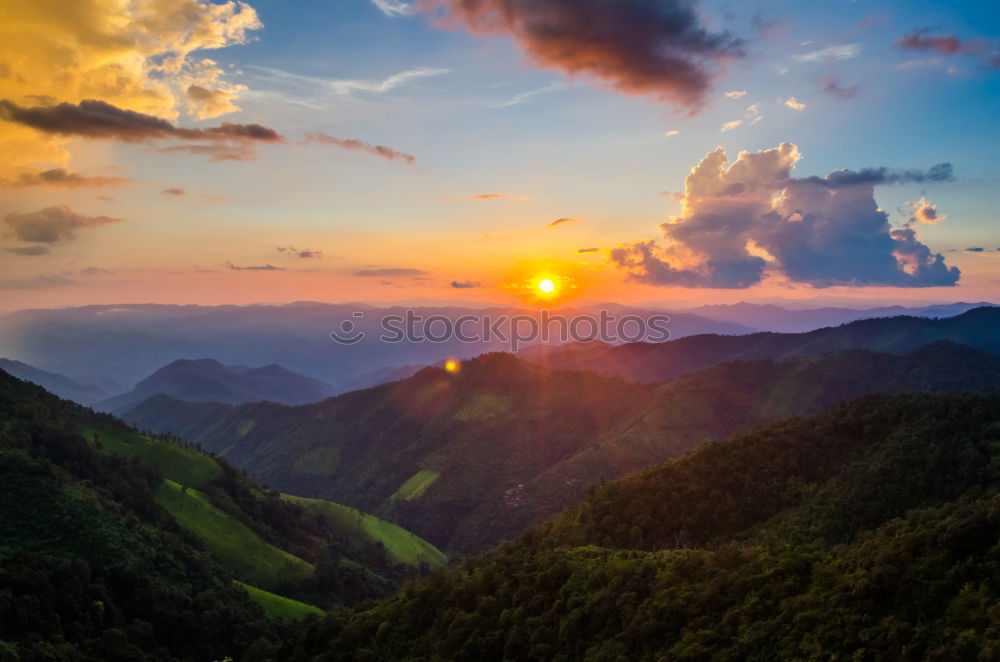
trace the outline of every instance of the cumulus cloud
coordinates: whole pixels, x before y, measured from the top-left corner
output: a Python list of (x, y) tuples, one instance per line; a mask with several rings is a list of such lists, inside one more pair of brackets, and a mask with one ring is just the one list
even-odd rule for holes
[(253, 156), (253, 143), (281, 143), (285, 139), (273, 129), (257, 124), (242, 124), (223, 122), (218, 126), (206, 128), (187, 128), (179, 127), (162, 118), (117, 107), (104, 101), (90, 99), (74, 104), (64, 102), (49, 106), (25, 107), (5, 99), (0, 101), (0, 120), (28, 127), (44, 134), (95, 139), (110, 139), (130, 143), (150, 143), (167, 140), (208, 144), (184, 144), (157, 150), (166, 153), (180, 151), (209, 154), (216, 160), (226, 160), (234, 155)]
[(931, 36), (928, 29), (918, 29), (896, 40), (895, 45), (898, 49), (937, 54), (941, 56), (956, 56), (965, 55), (979, 58), (987, 66), (991, 68), (1000, 68), (1000, 44), (990, 42), (984, 39), (963, 40), (955, 35)]
[(565, 224), (579, 222), (574, 218), (560, 218), (553, 221), (546, 226), (549, 227), (556, 227)]
[(13, 247), (4, 249), (7, 252), (13, 254), (24, 256), (39, 256), (48, 254), (52, 251), (48, 246), (42, 245), (32, 245), (34, 246)]
[(378, 268), (376, 269), (365, 269), (355, 272), (354, 275), (358, 277), (377, 277), (381, 278), (402, 277), (410, 277), (423, 276), (429, 273), (424, 270), (412, 268)]
[(861, 88), (857, 85), (847, 86), (842, 85), (839, 79), (834, 76), (826, 76), (821, 79), (821, 88), (823, 92), (837, 99), (843, 100), (847, 100), (856, 98), (860, 92)]
[(122, 219), (103, 216), (90, 217), (74, 212), (66, 205), (57, 205), (33, 212), (22, 213), (16, 212), (8, 213), (4, 220), (16, 238), (24, 242), (51, 244), (74, 240), (78, 237), (77, 231), (122, 222)]
[(806, 104), (800, 102), (793, 96), (786, 99), (778, 101), (787, 107), (794, 110), (799, 111), (806, 109)]
[(910, 223), (936, 224), (940, 221), (945, 220), (947, 216), (938, 212), (936, 205), (929, 202), (922, 196), (918, 202), (906, 202), (907, 205), (912, 211), (910, 218)]
[(703, 26), (693, 2), (684, 0), (523, 0), (419, 0), (414, 6), (439, 17), (438, 23), (445, 26), (463, 27), (473, 34), (499, 34), (511, 36), (530, 60), (545, 69), (560, 71), (571, 76), (581, 76), (626, 94), (640, 94), (683, 105), (695, 110), (701, 106), (713, 80), (728, 59), (743, 56), (742, 41), (725, 32), (711, 32)]
[(38, 172), (20, 172), (16, 177), (9, 180), (0, 180), (0, 186), (15, 188), (20, 187), (31, 187), (35, 186), (55, 188), (76, 188), (114, 186), (122, 185), (131, 182), (128, 178), (100, 176), (86, 176), (61, 168), (56, 168)]
[(338, 138), (318, 132), (310, 132), (305, 135), (302, 145), (318, 144), (332, 146), (347, 150), (361, 151), (390, 160), (398, 160), (410, 165), (415, 164), (416, 160), (414, 156), (393, 149), (382, 145), (373, 145), (359, 140)]
[(818, 50), (791, 56), (795, 61), (803, 63), (843, 60), (855, 58), (861, 53), (861, 44), (853, 43), (849, 44), (837, 45)]
[(0, 280), (0, 289), (9, 290), (27, 290), (48, 289), (69, 286), (76, 284), (75, 280), (64, 274), (54, 273), (47, 273), (28, 278), (12, 278)]
[(795, 144), (783, 143), (778, 148), (756, 152), (743, 152), (731, 163), (722, 147), (707, 155), (687, 176), (681, 214), (660, 226), (666, 240), (663, 246), (650, 239), (611, 249), (610, 260), (628, 273), (632, 280), (655, 285), (718, 288), (746, 288), (760, 283), (767, 273), (819, 288), (840, 285), (918, 287), (955, 285), (959, 278), (959, 269), (947, 266), (942, 255), (934, 253), (918, 239), (914, 223), (894, 228), (874, 199), (874, 185), (903, 181), (909, 176), (895, 177), (887, 167), (857, 172), (843, 170), (821, 177), (793, 178), (791, 172), (801, 156)]
[(465, 289), (480, 288), (481, 286), (480, 282), (476, 281), (451, 281), (451, 288), (461, 289)]
[[(202, 0), (143, 0), (135, 2), (71, 2), (57, 10), (45, 9), (36, 2), (6, 2), (0, 26), (0, 69), (16, 70), (17, 75), (0, 76), (0, 98), (22, 103), (47, 98), (46, 105), (99, 98), (115, 106), (173, 120), (183, 113), (202, 119), (238, 109), (233, 101), (242, 88), (226, 81), (222, 70), (213, 61), (193, 55), (197, 52), (245, 43), (261, 24), (252, 6), (237, 1), (209, 2)], [(0, 124), (0, 166), (5, 176), (41, 162), (64, 167), (68, 160), (65, 135), (39, 134), (16, 124)], [(205, 90), (208, 95), (189, 94), (192, 86)], [(216, 92), (231, 96), (226, 104)]]

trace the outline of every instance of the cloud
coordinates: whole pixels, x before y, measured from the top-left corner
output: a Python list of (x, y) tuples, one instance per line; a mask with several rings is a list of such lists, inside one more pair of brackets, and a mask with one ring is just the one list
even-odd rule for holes
[(291, 246), (285, 247), (277, 247), (276, 250), (280, 253), (284, 253), (305, 259), (318, 259), (322, 258), (323, 252), (319, 250), (303, 249), (298, 249)]
[(834, 76), (826, 76), (821, 79), (823, 92), (837, 99), (847, 100), (856, 98), (860, 92), (861, 88), (857, 85), (846, 87), (842, 86), (838, 78)]
[[(139, 2), (71, 2), (47, 9), (35, 2), (5, 2), (0, 29), (0, 68), (16, 66), (16, 75), (0, 75), (0, 99), (51, 105), (62, 101), (73, 103), (96, 97), (118, 107), (174, 120), (183, 112), (201, 120), (238, 109), (233, 102), (243, 88), (227, 82), (220, 66), (194, 53), (248, 42), (252, 32), (262, 26), (253, 8), (241, 1), (207, 2), (200, 0), (143, 0)], [(58, 134), (38, 134), (20, 125), (0, 123), (0, 175), (6, 176), (42, 162), (65, 168), (69, 157), (66, 137)], [(211, 104), (187, 94), (192, 86), (233, 96), (223, 105), (215, 94)]]
[(583, 254), (596, 253), (601, 251), (602, 249), (594, 247), (589, 248), (581, 248), (576, 251), (579, 254)]
[(347, 150), (367, 152), (376, 156), (390, 160), (399, 160), (410, 165), (415, 164), (416, 160), (414, 156), (393, 149), (382, 145), (374, 145), (358, 140), (337, 138), (318, 132), (308, 132), (301, 144), (306, 145), (315, 144), (328, 145)]
[(51, 106), (23, 107), (7, 99), (0, 101), (0, 120), (28, 127), (44, 134), (94, 139), (110, 139), (130, 143), (150, 143), (166, 140), (209, 143), (205, 145), (182, 145), (158, 149), (163, 153), (182, 151), (213, 155), (214, 160), (226, 160), (242, 155), (241, 161), (253, 156), (252, 143), (281, 143), (285, 139), (273, 129), (257, 124), (242, 124), (223, 122), (219, 126), (206, 128), (179, 128), (163, 118), (120, 108), (106, 102), (92, 99), (73, 104), (64, 102)]
[(390, 17), (412, 15), (414, 11), (412, 6), (399, 0), (372, 0), (372, 3), (384, 14)]
[(575, 223), (579, 221), (574, 218), (559, 218), (550, 223), (545, 227), (555, 227), (566, 224), (571, 223)]
[(970, 247), (965, 249), (968, 252), (973, 252), (978, 253), (985, 252), (985, 249), (982, 247)]
[(458, 289), (467, 289), (478, 288), (482, 287), (479, 281), (451, 281), (451, 287)]
[(680, 131), (675, 129), (673, 129), (666, 131), (663, 135), (663, 137), (672, 137), (677, 135), (681, 132)]
[(800, 102), (794, 97), (788, 97), (787, 99), (781, 100), (779, 98), (779, 102), (789, 108), (794, 110), (799, 111), (806, 109), (806, 104)]
[(225, 262), (228, 269), (241, 271), (245, 270), (250, 271), (282, 271), (287, 270), (283, 267), (279, 267), (269, 264), (261, 265), (239, 266), (229, 262)]
[(0, 289), (9, 290), (29, 290), (48, 289), (75, 285), (77, 281), (65, 275), (48, 273), (46, 274), (40, 274), (31, 278), (13, 278), (0, 280)]
[(9, 253), (24, 256), (39, 256), (48, 254), (52, 251), (48, 246), (40, 245), (35, 245), (33, 246), (16, 247), (6, 248), (5, 251)]
[(947, 218), (947, 216), (938, 212), (936, 205), (929, 202), (922, 196), (918, 202), (906, 202), (907, 206), (913, 210), (909, 221), (912, 223), (935, 224)]
[(167, 188), (160, 192), (165, 195), (178, 196), (182, 196), (186, 194), (186, 190), (179, 188)]
[(4, 221), (11, 229), (15, 237), (20, 241), (50, 244), (74, 240), (78, 237), (77, 231), (122, 222), (122, 219), (104, 216), (90, 217), (74, 212), (66, 205), (57, 205), (34, 212), (21, 213), (15, 212), (6, 214)]
[(186, 90), (188, 106), (192, 115), (199, 119), (214, 117), (224, 114), (238, 111), (239, 107), (234, 102), (238, 95), (237, 90), (246, 89), (245, 86), (234, 86), (229, 89), (208, 89), (199, 85), (192, 84)]
[(728, 121), (723, 124), (720, 129), (721, 132), (727, 132), (732, 130), (742, 125), (744, 120), (737, 119), (737, 120)]
[[(928, 29), (918, 29), (898, 39), (894, 44), (897, 49), (906, 50), (935, 54), (948, 57), (959, 56), (968, 56), (978, 58), (987, 67), (993, 69), (1000, 69), (1000, 43), (992, 43), (984, 39), (963, 40), (954, 35), (931, 36)], [(918, 66), (922, 64), (940, 64), (940, 57), (934, 59), (910, 61), (899, 66)]]
[(725, 93), (725, 96), (731, 99), (738, 99), (743, 97), (748, 93), (745, 91), (730, 91)]
[(115, 273), (109, 270), (95, 267), (89, 266), (84, 268), (79, 271), (79, 275), (84, 276), (108, 275), (112, 275)]
[(313, 90), (317, 89), (339, 95), (348, 96), (360, 93), (380, 94), (389, 92), (416, 80), (444, 75), (450, 73), (451, 69), (432, 67), (418, 67), (402, 71), (379, 80), (359, 79), (333, 79), (297, 74), (276, 68), (251, 65), (249, 69), (262, 73), (271, 79), (282, 83), (307, 87)]
[(945, 162), (931, 167), (926, 170), (914, 169), (891, 169), (887, 167), (865, 168), (855, 171), (845, 169), (834, 171), (823, 177), (812, 177), (806, 178), (811, 182), (832, 189), (844, 188), (856, 186), (871, 186), (915, 183), (919, 184), (948, 182), (955, 181), (952, 163)]
[(422, 276), (428, 274), (425, 270), (410, 268), (379, 268), (377, 269), (365, 269), (355, 272), (354, 275), (358, 277), (377, 277), (381, 278), (402, 277), (409, 277)]
[(86, 176), (60, 168), (56, 168), (38, 172), (21, 172), (13, 179), (0, 181), (0, 186), (14, 188), (35, 186), (57, 188), (74, 188), (116, 186), (128, 183), (132, 180), (120, 177)]
[(537, 96), (570, 89), (573, 86), (563, 81), (560, 81), (538, 88), (526, 91), (515, 95), (508, 100), (491, 106), (494, 108), (504, 108), (518, 105), (531, 98)]
[(712, 82), (726, 61), (743, 55), (742, 41), (725, 32), (713, 33), (704, 27), (692, 2), (684, 0), (521, 0), (422, 0), (413, 6), (438, 16), (437, 24), (447, 27), (462, 27), (474, 34), (499, 34), (512, 37), (529, 59), (542, 68), (585, 78), (623, 93), (647, 95), (696, 110), (702, 105)]
[(800, 63), (804, 63), (843, 60), (855, 58), (861, 53), (861, 45), (856, 43), (850, 44), (838, 45), (802, 54), (793, 55), (792, 59)]
[[(913, 223), (894, 229), (874, 198), (874, 186), (890, 179), (889, 169), (868, 169), (861, 174), (843, 170), (821, 177), (793, 178), (791, 172), (801, 156), (795, 144), (785, 143), (774, 149), (742, 153), (731, 163), (722, 147), (709, 154), (687, 175), (681, 214), (660, 226), (666, 241), (662, 246), (649, 239), (611, 249), (611, 261), (626, 272), (632, 280), (654, 285), (711, 288), (746, 288), (760, 283), (767, 273), (818, 288), (834, 286), (877, 286), (920, 287), (955, 285), (961, 273), (919, 241)], [(877, 182), (870, 173), (880, 174)]]

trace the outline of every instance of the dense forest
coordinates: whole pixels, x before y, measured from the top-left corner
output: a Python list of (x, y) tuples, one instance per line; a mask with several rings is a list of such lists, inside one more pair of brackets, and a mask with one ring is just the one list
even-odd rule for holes
[(1000, 392), (984, 396), (964, 395), (869, 397), (809, 418), (788, 420), (721, 443), (710, 444), (668, 464), (599, 488), (585, 502), (550, 523), (461, 566), (411, 584), (397, 596), (367, 610), (336, 613), (310, 628), (289, 660), (767, 660), (779, 659), (928, 660), (994, 660), (1000, 655)]

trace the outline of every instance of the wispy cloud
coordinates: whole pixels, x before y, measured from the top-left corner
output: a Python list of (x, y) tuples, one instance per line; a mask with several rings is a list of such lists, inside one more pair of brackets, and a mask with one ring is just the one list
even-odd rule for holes
[(566, 224), (578, 222), (578, 220), (574, 218), (560, 218), (554, 221), (553, 221), (546, 226), (549, 227), (555, 227)]
[(807, 105), (798, 101), (794, 96), (791, 96), (786, 99), (779, 99), (779, 103), (789, 108), (797, 111), (801, 111), (807, 108)]
[(427, 274), (425, 270), (413, 268), (375, 268), (371, 269), (362, 269), (353, 274), (357, 277), (376, 277), (380, 278), (403, 277), (414, 277), (423, 276)]
[(524, 201), (530, 199), (530, 196), (521, 196), (495, 192), (486, 193), (476, 194), (472, 196), (472, 200), (486, 200), (507, 199)]
[(569, 83), (560, 81), (542, 87), (526, 91), (515, 95), (506, 101), (494, 104), (492, 108), (504, 108), (518, 105), (536, 96), (567, 90), (573, 86)]
[(741, 98), (748, 93), (744, 90), (740, 90), (738, 91), (730, 91), (725, 93), (725, 97), (732, 99), (737, 99)]
[(737, 128), (743, 124), (743, 120), (738, 119), (736, 120), (728, 121), (723, 124), (720, 129), (721, 132), (727, 132)]
[(451, 288), (462, 289), (467, 289), (478, 288), (482, 287), (481, 283), (477, 281), (451, 281)]
[(239, 266), (227, 261), (226, 265), (230, 270), (245, 271), (282, 271), (287, 270), (283, 267), (279, 267), (269, 264), (261, 265)]
[(804, 63), (852, 59), (860, 55), (862, 49), (860, 44), (853, 43), (827, 47), (823, 49), (800, 54), (793, 55), (792, 59), (800, 63)]
[(385, 15), (391, 17), (412, 15), (414, 12), (412, 5), (396, 0), (372, 0), (372, 4), (380, 10)]
[(318, 144), (332, 146), (351, 151), (362, 151), (389, 160), (399, 160), (411, 165), (415, 164), (416, 160), (414, 156), (383, 145), (373, 145), (366, 142), (354, 139), (345, 139), (327, 135), (319, 132), (310, 132), (305, 135), (301, 145)]
[(348, 79), (326, 78), (293, 73), (276, 68), (252, 65), (246, 68), (262, 73), (266, 77), (281, 82), (316, 87), (334, 94), (348, 96), (358, 93), (380, 94), (389, 92), (416, 80), (444, 75), (450, 73), (450, 69), (430, 67), (417, 67), (399, 72), (382, 79)]

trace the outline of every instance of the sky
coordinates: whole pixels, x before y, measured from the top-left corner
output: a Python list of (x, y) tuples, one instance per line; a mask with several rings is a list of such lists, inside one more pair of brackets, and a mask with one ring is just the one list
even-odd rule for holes
[(780, 298), (872, 301), (1000, 301), (1000, 168), (1000, 6), (984, 1), (687, 2), (680, 0), (390, 0), (203, 2), (195, 0), (0, 0), (0, 309), (143, 302), (216, 304), (298, 301), (528, 301), (543, 277), (558, 284), (548, 304), (583, 300), (690, 305)]

